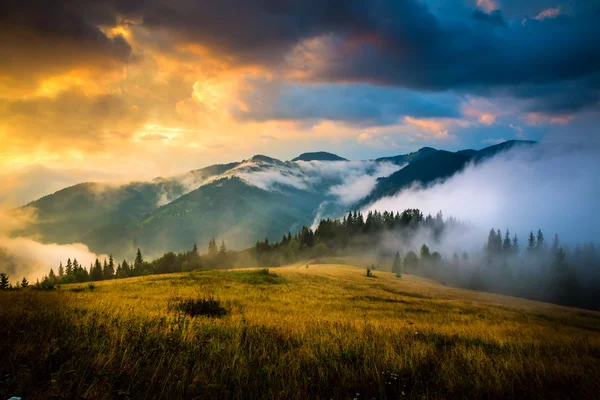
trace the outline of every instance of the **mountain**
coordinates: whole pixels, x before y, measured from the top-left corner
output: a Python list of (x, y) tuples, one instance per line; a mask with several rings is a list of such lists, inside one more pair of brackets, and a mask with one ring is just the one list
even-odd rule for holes
[(384, 157), (376, 159), (376, 161), (382, 162), (386, 161), (391, 162), (395, 164), (400, 165), (413, 162), (428, 156), (438, 151), (434, 148), (428, 147), (423, 147), (417, 151), (404, 155), (400, 155), (388, 157)]
[[(425, 185), (448, 178), (472, 162), (478, 162), (516, 146), (531, 147), (533, 142), (511, 141), (479, 150), (466, 150), (451, 152), (425, 147), (412, 153), (366, 161), (349, 161), (328, 152), (305, 153), (291, 161), (283, 161), (264, 155), (256, 155), (246, 160), (209, 166), (172, 177), (159, 177), (149, 182), (134, 182), (118, 185), (89, 182), (69, 187), (25, 205), (37, 211), (37, 221), (18, 234), (32, 237), (43, 242), (64, 244), (76, 242), (86, 243), (96, 253), (112, 253), (119, 258), (132, 256), (139, 246), (149, 258), (169, 251), (185, 251), (196, 243), (202, 247), (211, 238), (224, 239), (229, 246), (239, 248), (250, 246), (258, 239), (280, 239), (282, 234), (312, 224), (316, 217), (335, 216), (352, 208), (359, 208), (416, 183)], [(303, 161), (322, 161), (317, 164)]]
[(393, 195), (402, 189), (415, 183), (426, 184), (441, 179), (448, 178), (463, 168), (472, 158), (464, 154), (454, 153), (446, 151), (437, 150), (432, 153), (424, 157), (416, 159), (405, 167), (387, 177), (380, 179), (372, 193), (357, 204), (356, 208), (360, 208), (381, 198)]
[(379, 179), (376, 186), (370, 194), (355, 204), (355, 208), (361, 208), (383, 197), (391, 196), (416, 183), (424, 185), (448, 178), (461, 170), (470, 162), (477, 163), (505, 151), (518, 147), (529, 148), (537, 143), (532, 141), (520, 141), (512, 140), (488, 147), (478, 151), (470, 149), (458, 151), (454, 153), (427, 147), (407, 155), (384, 158), (379, 160), (389, 160), (393, 162), (409, 163), (406, 167), (386, 177)]
[(337, 155), (331, 153), (325, 152), (308, 152), (302, 154), (295, 158), (291, 160), (292, 162), (299, 161), (348, 161), (348, 160)]

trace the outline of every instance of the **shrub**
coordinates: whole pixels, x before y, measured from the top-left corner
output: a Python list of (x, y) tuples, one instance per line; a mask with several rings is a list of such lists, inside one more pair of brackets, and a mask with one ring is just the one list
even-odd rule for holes
[(192, 317), (201, 316), (220, 318), (227, 314), (227, 310), (222, 306), (220, 301), (212, 296), (208, 298), (179, 300), (175, 300), (174, 304), (169, 304), (169, 308), (182, 312)]
[(374, 273), (373, 275), (372, 270), (370, 267), (367, 267), (366, 270), (366, 276), (369, 277), (374, 277)]

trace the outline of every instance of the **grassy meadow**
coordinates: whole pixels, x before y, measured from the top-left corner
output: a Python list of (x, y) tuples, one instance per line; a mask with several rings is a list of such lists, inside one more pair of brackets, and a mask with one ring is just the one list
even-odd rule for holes
[[(94, 284), (66, 285), (55, 291), (20, 290), (0, 292), (0, 399), (18, 395), (24, 399), (67, 398), (103, 399), (108, 398), (324, 398), (359, 399), (382, 398), (597, 398), (600, 394), (600, 313), (444, 286), (409, 274), (399, 279), (390, 273), (377, 270), (372, 278), (366, 276), (365, 269), (339, 264), (304, 264), (266, 270), (213, 270), (108, 281)], [(219, 300), (227, 315), (216, 317), (190, 316), (178, 306), (183, 300), (211, 298)]]

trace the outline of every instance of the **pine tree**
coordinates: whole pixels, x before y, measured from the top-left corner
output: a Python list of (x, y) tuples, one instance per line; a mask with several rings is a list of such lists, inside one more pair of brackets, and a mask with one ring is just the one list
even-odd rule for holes
[(114, 260), (113, 259), (112, 254), (110, 254), (108, 264), (105, 262), (104, 270), (103, 271), (104, 279), (106, 280), (113, 279), (115, 274)]
[(21, 282), (21, 287), (23, 288), (27, 288), (29, 285), (29, 283), (25, 276)]
[[(71, 274), (76, 273), (80, 271), (81, 267), (78, 262), (76, 258), (74, 258), (71, 269)], [(69, 264), (70, 260), (68, 260), (67, 267)]]
[(519, 244), (517, 235), (515, 234), (513, 237), (512, 244), (512, 248), (513, 254), (518, 255), (519, 253)]
[(63, 278), (65, 274), (65, 270), (61, 262), (60, 261), (58, 271), (58, 276), (59, 278)]
[(553, 242), (551, 249), (551, 253), (554, 255), (556, 255), (559, 249), (560, 244), (558, 234), (555, 234)]
[(539, 251), (544, 250), (545, 246), (544, 241), (544, 236), (541, 230), (538, 230), (537, 237), (537, 242), (536, 249)]
[[(74, 270), (74, 266), (71, 262), (71, 260), (70, 258), (67, 260), (66, 269), (65, 271), (67, 275), (71, 275), (75, 272), (77, 272)], [(77, 262), (75, 258), (74, 263), (76, 263)]]
[(512, 252), (512, 247), (509, 230), (507, 228), (505, 235), (502, 248), (503, 252), (509, 254)]
[(400, 275), (402, 271), (401, 257), (399, 252), (396, 252), (393, 263), (392, 268), (392, 273), (395, 273), (396, 275)]
[(9, 281), (9, 276), (5, 273), (0, 273), (0, 290), (5, 290), (9, 289), (10, 286)]
[(404, 266), (406, 270), (415, 270), (418, 265), (419, 261), (417, 256), (413, 251), (409, 251), (404, 258)]
[(530, 234), (528, 239), (528, 243), (527, 250), (532, 251), (536, 248), (536, 240), (534, 235), (532, 231), (530, 231)]
[(130, 272), (130, 267), (126, 259), (124, 259), (121, 265), (122, 270), (125, 277), (128, 277), (130, 275), (131, 271)]
[(198, 250), (197, 244), (195, 243), (193, 247), (192, 252), (195, 255), (199, 255)]
[[(219, 253), (217, 254), (222, 257), (226, 255), (227, 251), (227, 249), (224, 241), (223, 239), (221, 245), (219, 249)], [(268, 246), (269, 246), (268, 239), (265, 240), (265, 245)]]
[(420, 254), (421, 260), (427, 260), (430, 258), (431, 254), (430, 255), (430, 250), (427, 245), (423, 244), (420, 250)]
[(51, 267), (48, 277), (48, 278), (51, 283), (55, 283), (57, 281), (57, 277), (56, 277), (55, 273)]
[(140, 249), (138, 248), (136, 256), (134, 262), (134, 272), (137, 276), (142, 274), (143, 264), (144, 260)]
[(209, 239), (208, 250), (208, 256), (214, 258), (217, 254), (217, 247), (216, 242), (214, 238), (213, 237), (210, 241)]
[(101, 262), (97, 259), (96, 258), (94, 265), (90, 267), (90, 280), (94, 281), (98, 281), (102, 280), (103, 276), (103, 272)]

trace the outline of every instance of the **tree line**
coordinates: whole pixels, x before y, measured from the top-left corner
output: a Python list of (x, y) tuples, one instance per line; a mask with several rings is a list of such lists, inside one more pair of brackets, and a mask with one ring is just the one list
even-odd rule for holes
[[(205, 268), (227, 268), (257, 266), (274, 267), (294, 262), (331, 256), (368, 255), (376, 258), (378, 264), (400, 276), (404, 273), (423, 275), (456, 286), (496, 292), (590, 308), (600, 308), (600, 260), (592, 243), (570, 249), (561, 245), (557, 234), (548, 245), (542, 230), (531, 231), (527, 238), (526, 246), (522, 251), (518, 236), (507, 230), (491, 229), (481, 251), (471, 254), (465, 251), (442, 255), (441, 251), (431, 250), (430, 246), (441, 246), (444, 238), (469, 227), (455, 219), (443, 217), (442, 213), (425, 216), (419, 209), (407, 209), (402, 212), (372, 211), (365, 214), (353, 210), (340, 219), (321, 219), (315, 229), (305, 226), (294, 234), (287, 232), (279, 241), (259, 240), (253, 247), (238, 251), (229, 250), (223, 240), (218, 244), (214, 238), (210, 239), (205, 252), (201, 255), (195, 243), (191, 250), (179, 253), (169, 252), (150, 262), (145, 261), (139, 248), (132, 263), (126, 260), (116, 263), (111, 255), (102, 262), (97, 259), (87, 268), (70, 259), (31, 286), (25, 279), (14, 286), (45, 288), (51, 288), (61, 284), (107, 280), (147, 275), (190, 271)], [(412, 249), (424, 231), (429, 242)], [(8, 277), (0, 274), (0, 288), (9, 288)]]

